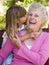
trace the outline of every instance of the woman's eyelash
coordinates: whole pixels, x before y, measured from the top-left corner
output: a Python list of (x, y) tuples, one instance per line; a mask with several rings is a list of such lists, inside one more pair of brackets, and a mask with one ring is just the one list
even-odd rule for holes
[(35, 17), (40, 17), (37, 15), (35, 15)]
[(31, 16), (34, 14), (27, 14)]

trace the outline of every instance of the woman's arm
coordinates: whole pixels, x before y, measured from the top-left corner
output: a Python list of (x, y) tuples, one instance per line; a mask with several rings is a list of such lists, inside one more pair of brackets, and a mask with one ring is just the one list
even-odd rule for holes
[(10, 40), (11, 39), (7, 39), (4, 46), (1, 48), (0, 53), (0, 65), (3, 61), (8, 55), (12, 50), (13, 48), (13, 46)]
[[(30, 50), (24, 46), (21, 46), (21, 47), (18, 52), (18, 56), (19, 55), (23, 57), (29, 61), (30, 62), (36, 65), (44, 65), (47, 60), (49, 56), (49, 34), (48, 34), (46, 39), (44, 41), (41, 47), (38, 52), (36, 52), (32, 50)], [(21, 53), (21, 54), (20, 55), (20, 53)]]

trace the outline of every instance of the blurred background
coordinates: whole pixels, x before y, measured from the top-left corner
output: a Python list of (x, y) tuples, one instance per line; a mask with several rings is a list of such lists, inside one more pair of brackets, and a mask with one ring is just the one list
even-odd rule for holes
[[(39, 2), (43, 4), (43, 6), (44, 4), (47, 9), (49, 15), (49, 0), (0, 0), (0, 30), (1, 30), (5, 29), (6, 23), (5, 22), (5, 18), (6, 12), (9, 7), (13, 5), (17, 5), (16, 4), (21, 6), (25, 8), (27, 11), (28, 9), (28, 8), (30, 5), (31, 4), (35, 2)], [(45, 26), (43, 27), (46, 28), (47, 28), (49, 24), (49, 17), (48, 15), (48, 20)]]

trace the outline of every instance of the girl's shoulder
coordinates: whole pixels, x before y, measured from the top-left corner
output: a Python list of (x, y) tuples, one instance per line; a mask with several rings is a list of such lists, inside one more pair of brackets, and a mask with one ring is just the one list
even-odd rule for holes
[(5, 31), (2, 36), (2, 38), (8, 38), (6, 31)]

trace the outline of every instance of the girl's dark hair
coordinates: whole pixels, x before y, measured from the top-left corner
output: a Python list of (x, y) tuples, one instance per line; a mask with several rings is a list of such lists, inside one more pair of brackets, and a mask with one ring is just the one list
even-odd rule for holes
[(21, 17), (25, 16), (26, 12), (26, 10), (22, 7), (18, 5), (14, 5), (16, 6), (12, 6), (7, 10), (6, 15), (6, 31), (8, 35), (13, 28), (14, 32), (16, 28), (16, 31), (18, 26), (16, 23), (17, 23), (17, 19), (21, 18)]

